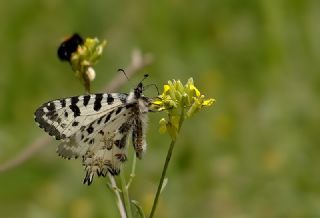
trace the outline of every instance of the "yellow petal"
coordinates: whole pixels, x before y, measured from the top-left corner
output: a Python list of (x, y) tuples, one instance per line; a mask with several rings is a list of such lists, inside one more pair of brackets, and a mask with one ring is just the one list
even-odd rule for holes
[(211, 106), (215, 101), (215, 99), (207, 99), (209, 100), (204, 100), (202, 104), (202, 106)]
[(196, 96), (199, 97), (200, 97), (200, 92), (192, 83), (190, 86), (190, 90), (196, 91), (195, 92)]
[(163, 93), (165, 94), (169, 91), (170, 87), (169, 85), (164, 85), (164, 86), (163, 90), (164, 89)]
[(162, 105), (163, 101), (162, 101), (158, 99), (156, 100), (155, 100), (151, 103), (157, 105)]

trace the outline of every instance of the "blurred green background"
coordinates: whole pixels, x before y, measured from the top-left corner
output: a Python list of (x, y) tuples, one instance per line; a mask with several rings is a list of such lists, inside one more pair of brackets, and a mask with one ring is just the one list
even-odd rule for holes
[[(169, 182), (160, 199), (156, 217), (212, 217), (227, 218), (320, 217), (320, 139), (319, 135), (320, 81), (320, 2), (315, 0), (283, 0), (171, 1), (61, 1), (46, 0), (22, 1), (0, 1), (0, 45), (1, 49), (0, 62), (0, 164), (14, 157), (36, 138), (47, 134), (38, 128), (33, 119), (33, 111), (44, 102), (58, 98), (83, 94), (83, 88), (73, 75), (68, 64), (62, 63), (56, 58), (56, 50), (63, 37), (77, 31), (85, 37), (91, 36), (109, 40), (100, 63), (96, 66), (97, 78), (93, 85), (93, 91), (100, 91), (108, 81), (117, 74), (116, 69), (126, 67), (130, 61), (132, 50), (136, 48), (154, 54), (155, 62), (132, 79), (120, 91), (127, 92), (140, 80), (146, 71), (151, 75), (148, 81), (161, 87), (168, 79), (179, 79), (185, 82), (189, 77), (193, 77), (196, 85), (202, 93), (217, 100), (216, 104), (198, 114), (184, 124), (168, 172)], [(0, 174), (0, 217), (69, 217), (73, 218), (92, 217), (119, 217), (113, 195), (106, 187), (107, 179), (98, 179), (89, 187), (82, 185), (84, 173), (80, 161), (66, 161), (56, 155), (55, 151), (58, 141), (51, 140), (49, 144), (37, 153), (33, 158), (17, 168)], [(158, 121), (164, 114), (151, 113), (148, 134), (148, 151), (143, 160), (138, 162), (136, 176), (130, 191), (131, 197), (139, 201), (148, 215), (152, 203), (170, 140), (168, 136), (158, 134)], [(149, 95), (157, 94), (150, 91)]]

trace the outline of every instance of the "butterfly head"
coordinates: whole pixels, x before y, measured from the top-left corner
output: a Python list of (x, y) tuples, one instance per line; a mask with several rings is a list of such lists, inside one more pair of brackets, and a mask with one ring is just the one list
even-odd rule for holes
[(142, 82), (150, 75), (146, 74), (145, 74), (143, 79), (142, 79), (134, 90), (135, 99), (136, 97), (137, 99), (141, 97), (144, 90), (144, 87)]
[(143, 89), (143, 85), (141, 81), (134, 90), (135, 99), (136, 97), (137, 99), (141, 97), (142, 95)]

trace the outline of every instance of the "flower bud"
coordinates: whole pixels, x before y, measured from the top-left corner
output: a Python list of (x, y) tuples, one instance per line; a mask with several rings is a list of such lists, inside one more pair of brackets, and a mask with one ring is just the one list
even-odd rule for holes
[(87, 77), (91, 83), (95, 78), (96, 74), (94, 69), (91, 67), (89, 67), (86, 72)]

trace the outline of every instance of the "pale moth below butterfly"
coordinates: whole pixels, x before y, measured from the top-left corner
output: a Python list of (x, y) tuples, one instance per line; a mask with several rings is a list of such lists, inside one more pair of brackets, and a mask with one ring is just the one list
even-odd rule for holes
[(132, 137), (132, 143), (137, 157), (141, 159), (146, 149), (146, 143), (145, 136), (147, 120), (147, 115), (151, 102), (150, 98), (143, 96), (144, 87), (141, 81), (134, 90), (128, 94), (120, 93), (102, 93), (78, 96), (50, 101), (44, 104), (35, 111), (35, 120), (41, 128), (57, 139), (63, 141), (58, 146), (57, 153), (64, 158), (70, 159), (81, 157), (86, 173), (83, 183), (89, 185), (92, 183), (94, 175), (101, 176), (106, 176), (108, 172), (112, 175), (119, 175), (121, 164), (127, 160), (127, 142), (130, 134)]

